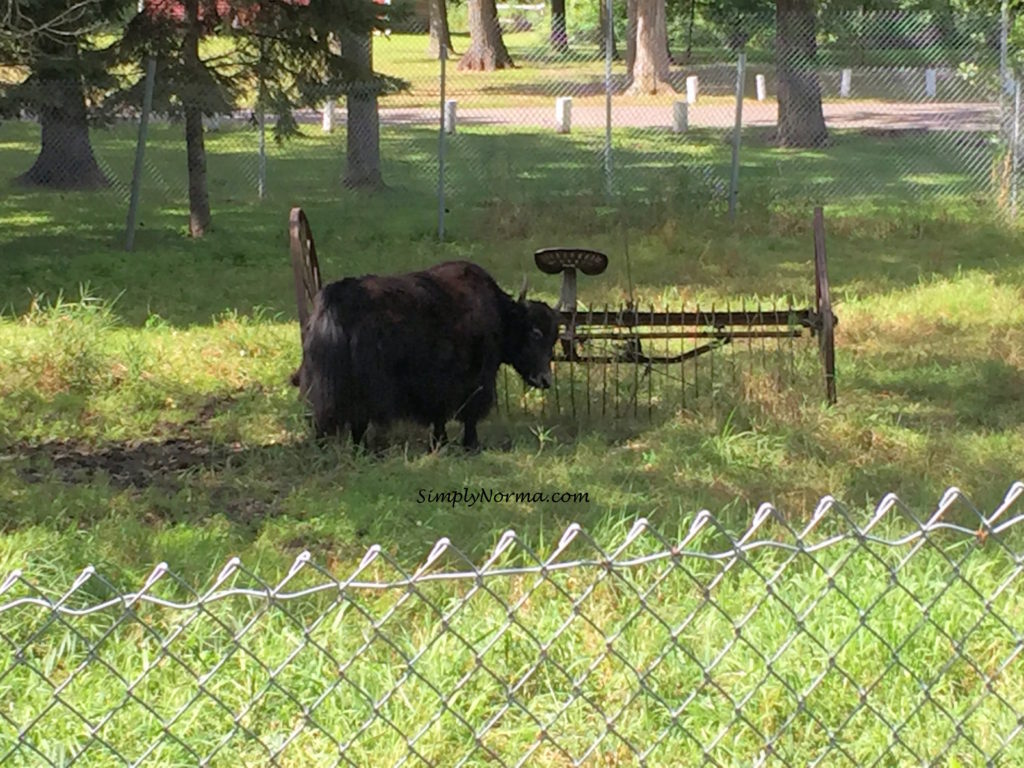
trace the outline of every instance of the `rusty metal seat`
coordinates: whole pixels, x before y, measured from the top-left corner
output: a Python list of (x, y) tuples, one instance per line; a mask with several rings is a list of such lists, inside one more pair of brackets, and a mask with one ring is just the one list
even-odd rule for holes
[[(575, 313), (577, 306), (577, 269), (590, 277), (599, 275), (605, 271), (608, 265), (608, 255), (591, 249), (560, 247), (552, 247), (535, 251), (534, 257), (537, 267), (546, 274), (562, 274), (559, 303), (555, 307), (565, 313)], [(579, 341), (576, 337), (573, 314), (570, 314), (560, 338), (563, 353), (567, 359), (576, 359), (580, 351), (574, 348)]]
[(608, 258), (606, 254), (591, 249), (558, 247), (536, 250), (534, 257), (537, 267), (546, 274), (562, 274), (561, 292), (558, 308), (571, 311), (576, 308), (577, 287), (576, 276), (577, 269), (590, 277), (602, 274), (608, 266)]

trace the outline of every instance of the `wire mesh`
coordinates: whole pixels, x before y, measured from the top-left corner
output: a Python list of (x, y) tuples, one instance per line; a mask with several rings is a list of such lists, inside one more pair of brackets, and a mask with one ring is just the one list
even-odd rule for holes
[[(668, 26), (664, 71), (645, 93), (638, 72), (630, 72), (625, 3), (614, 4), (615, 57), (605, 60), (596, 7), (569, 7), (565, 44), (552, 42), (549, 10), (534, 5), (498, 5), (498, 20), (513, 67), (487, 72), (460, 67), (473, 38), (463, 6), (447, 8), (454, 50), (449, 50), (443, 94), (439, 58), (430, 52), (424, 5), (388, 34), (373, 37), (373, 63), (378, 72), (406, 80), (407, 89), (379, 93), (377, 108), (349, 123), (347, 97), (325, 91), (317, 106), (295, 111), (301, 135), (279, 144), (271, 136), (281, 116), (257, 104), (258, 89), (243, 91), (229, 114), (206, 116), (207, 183), (214, 210), (276, 199), (336, 198), (344, 187), (354, 143), (390, 186), (416, 190), (431, 219), (437, 210), (439, 188), (453, 228), (481, 225), (499, 236), (529, 237), (540, 207), (587, 219), (592, 209), (612, 203), (636, 216), (664, 217), (666, 202), (678, 217), (723, 210), (730, 196), (731, 138), (736, 117), (738, 53), (746, 53), (738, 197), (740, 213), (809, 203), (843, 206), (896, 205), (908, 199), (990, 203), (994, 208), (1016, 199), (1020, 105), (1013, 97), (1016, 74), (1015, 16), (1003, 30), (998, 15), (867, 12), (822, 12), (812, 36), (818, 49), (803, 74), (811, 85), (780, 105), (780, 55), (775, 14), (720, 18), (715, 8), (696, 7), (693, 19), (673, 18)], [(141, 199), (150, 214), (187, 202), (184, 126), (157, 112), (149, 137)], [(89, 135), (95, 158), (120, 206), (127, 204), (140, 104), (129, 103), (109, 122), (92, 126)], [(0, 124), (6, 145), (19, 150), (10, 167), (32, 166), (34, 134), (42, 114), (13, 71), (0, 86), (9, 99), (4, 112), (21, 117)], [(802, 152), (779, 151), (779, 113), (813, 114), (818, 98), (828, 134), (827, 144)], [(50, 149), (49, 164), (78, 164), (79, 136), (68, 132), (68, 152)], [(142, 78), (142, 63), (119, 72), (126, 84)], [(88, 93), (91, 108), (103, 108), (103, 90)], [(439, 183), (439, 133), (448, 157)], [(230, 55), (219, 48), (215, 66), (232, 67)], [(1001, 36), (1007, 37), (1007, 56), (1000, 58)]]
[(0, 762), (6, 765), (167, 765), (171, 764), (338, 765), (755, 764), (759, 765), (1018, 764), (1024, 704), (1018, 658), (1024, 645), (1019, 579), (1024, 563), (1021, 535), (1023, 483), (1018, 482), (986, 513), (952, 487), (929, 514), (919, 514), (888, 493), (869, 516), (826, 496), (803, 524), (765, 503), (742, 530), (704, 510), (675, 539), (642, 517), (617, 537), (595, 536), (573, 523), (546, 553), (510, 529), (479, 565), (443, 538), (418, 567), (408, 568), (389, 548), (375, 545), (349, 574), (340, 578), (303, 552), (281, 578), (266, 579), (234, 558), (203, 589), (161, 563), (136, 590), (122, 590), (90, 566), (68, 587), (44, 587), (17, 571), (0, 584)]

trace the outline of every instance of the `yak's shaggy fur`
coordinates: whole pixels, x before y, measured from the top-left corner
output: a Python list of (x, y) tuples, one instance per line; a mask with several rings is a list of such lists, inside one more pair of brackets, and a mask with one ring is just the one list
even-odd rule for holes
[(348, 278), (324, 286), (316, 297), (304, 340), (302, 365), (293, 380), (311, 406), (317, 437), (340, 433), (347, 425), (356, 444), (360, 443), (370, 422), (383, 427), (398, 419), (433, 426), (432, 446), (447, 442), (445, 423), (454, 418), (464, 425), (463, 446), (477, 448), (477, 421), (486, 416), (496, 401), (496, 373), (502, 363), (510, 364), (532, 387), (547, 388), (551, 383), (551, 358), (559, 327), (559, 314), (544, 303), (525, 300), (526, 282), (518, 300), (505, 293), (485, 270), (469, 262), (448, 262), (407, 275)]

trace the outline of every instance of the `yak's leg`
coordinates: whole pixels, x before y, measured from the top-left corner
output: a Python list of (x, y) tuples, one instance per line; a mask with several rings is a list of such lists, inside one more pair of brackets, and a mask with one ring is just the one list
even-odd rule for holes
[(481, 450), (477, 432), (477, 423), (487, 415), (496, 400), (496, 394), (492, 377), (491, 383), (482, 385), (469, 398), (462, 410), (461, 419), (464, 427), (463, 442), (463, 448), (476, 453)]
[(445, 420), (440, 419), (433, 422), (432, 433), (430, 440), (429, 452), (435, 452), (448, 443), (448, 436), (446, 430)]
[(463, 447), (467, 450), (474, 452), (480, 451), (480, 446), (477, 431), (477, 424), (476, 419), (468, 419), (463, 422), (464, 424)]
[(364, 420), (353, 420), (350, 427), (353, 447), (357, 451), (361, 448), (365, 448), (364, 439), (368, 426), (368, 421)]
[(314, 438), (316, 442), (323, 443), (339, 434), (343, 425), (338, 424), (332, 411), (325, 413), (314, 413), (311, 418), (314, 434)]

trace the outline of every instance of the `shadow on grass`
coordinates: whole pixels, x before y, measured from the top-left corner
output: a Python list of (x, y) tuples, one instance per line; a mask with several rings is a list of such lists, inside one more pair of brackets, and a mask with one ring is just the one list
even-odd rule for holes
[[(884, 139), (837, 133), (834, 147), (805, 152), (774, 149), (750, 134), (741, 165), (740, 224), (732, 229), (723, 218), (730, 150), (722, 131), (694, 131), (683, 139), (663, 131), (621, 131), (614, 136), (614, 172), (621, 206), (605, 200), (601, 132), (559, 136), (540, 131), (506, 132), (471, 127), (449, 138), (447, 162), (447, 243), (437, 244), (436, 132), (425, 128), (387, 129), (381, 138), (387, 191), (370, 197), (339, 189), (343, 137), (310, 135), (269, 152), (267, 200), (257, 201), (248, 175), (256, 159), (218, 153), (254, 139), (248, 132), (225, 132), (210, 138), (209, 174), (215, 222), (209, 235), (198, 242), (184, 236), (184, 200), (185, 178), (178, 130), (155, 127), (147, 158), (147, 176), (135, 253), (122, 252), (124, 212), (115, 195), (6, 194), (1, 203), (0, 305), (17, 313), (26, 309), (30, 291), (73, 294), (85, 282), (107, 297), (123, 293), (117, 308), (126, 322), (141, 323), (153, 312), (174, 325), (204, 324), (226, 308), (246, 313), (258, 306), (294, 318), (286, 218), (291, 205), (303, 205), (312, 221), (325, 277), (416, 269), (446, 258), (470, 258), (491, 269), (504, 285), (514, 286), (525, 270), (547, 293), (556, 294), (558, 281), (535, 274), (531, 252), (558, 242), (580, 242), (609, 252), (613, 265), (607, 274), (580, 287), (596, 299), (620, 294), (630, 281), (646, 291), (670, 286), (735, 296), (810, 290), (809, 276), (791, 283), (783, 263), (810, 264), (809, 223), (813, 204), (828, 203), (834, 288), (882, 291), (930, 275), (950, 275), (963, 265), (1001, 270), (1006, 255), (1018, 250), (1018, 237), (994, 224), (987, 208), (971, 201), (985, 147), (971, 147), (963, 157), (949, 151), (948, 138), (915, 135)], [(131, 144), (114, 130), (94, 133), (97, 154), (122, 175), (131, 167)], [(10, 141), (0, 153), (2, 167), (17, 168), (31, 161), (31, 142)], [(913, 190), (952, 202), (907, 213), (905, 198)], [(629, 276), (623, 260), (625, 225), (635, 269)], [(29, 127), (5, 123), (4, 134), (29, 139)]]
[(984, 432), (1010, 430), (1020, 423), (1020, 415), (1024, 410), (1024, 374), (1019, 367), (1000, 360), (982, 358), (974, 360), (949, 355), (934, 357), (925, 364), (920, 363), (909, 370), (904, 360), (893, 359), (887, 368), (884, 356), (870, 369), (858, 369), (851, 377), (850, 386), (862, 391), (874, 391), (882, 398), (914, 406), (894, 411), (892, 417), (894, 423), (916, 430), (943, 426)]
[[(201, 427), (179, 428), (173, 437), (141, 440), (98, 440), (17, 441), (0, 453), (0, 498), (6, 499), (2, 531), (7, 535), (84, 530), (100, 539), (88, 550), (89, 561), (108, 557), (122, 568), (145, 570), (191, 541), (191, 550), (177, 559), (216, 569), (210, 543), (252, 553), (266, 539), (275, 541), (270, 568), (281, 567), (301, 550), (309, 549), (319, 561), (358, 559), (372, 542), (398, 548), (402, 560), (418, 559), (439, 536), (456, 534), (464, 552), (477, 557), (493, 546), (496, 528), (515, 527), (536, 548), (573, 520), (594, 528), (604, 521), (609, 507), (602, 488), (585, 479), (572, 479), (565, 473), (572, 458), (570, 425), (545, 424), (547, 449), (532, 438), (530, 420), (494, 418), (480, 425), (484, 452), (472, 455), (453, 445), (435, 454), (427, 453), (427, 430), (400, 424), (385, 434), (371, 434), (371, 452), (354, 452), (347, 438), (316, 443), (308, 433), (294, 433), (275, 443), (245, 443), (220, 440)], [(437, 499), (435, 495), (467, 490), (529, 494), (525, 502), (461, 504)], [(649, 425), (633, 422), (588, 433), (610, 447), (635, 438)], [(588, 493), (588, 498), (572, 505), (538, 501), (535, 494), (555, 492)], [(605, 472), (609, 483), (629, 481), (630, 469), (622, 467)], [(83, 554), (71, 550), (66, 557), (77, 566)], [(555, 472), (545, 471), (545, 455)]]

